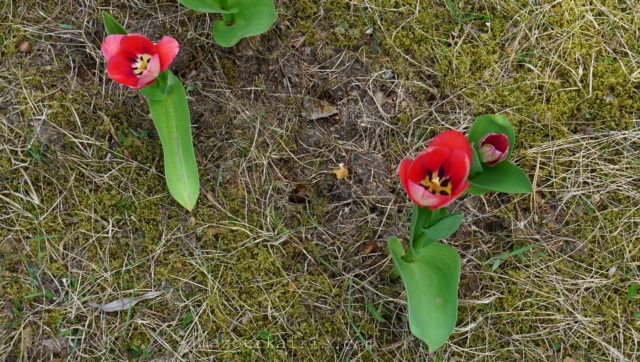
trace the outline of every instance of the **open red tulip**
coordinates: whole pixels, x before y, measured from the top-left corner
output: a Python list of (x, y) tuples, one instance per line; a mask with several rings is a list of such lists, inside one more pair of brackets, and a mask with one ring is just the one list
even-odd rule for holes
[(509, 145), (509, 141), (507, 136), (503, 134), (488, 133), (478, 141), (478, 156), (479, 160), (487, 165), (487, 166), (492, 167), (497, 163), (505, 159), (508, 153)]
[(415, 159), (404, 159), (400, 165), (399, 174), (402, 183), (411, 200), (421, 207), (428, 207), (433, 210), (449, 205), (469, 187), (470, 183), (466, 181), (469, 174), (472, 157), (472, 152), (470, 144), (464, 135), (460, 131), (450, 130), (437, 135), (429, 144), (427, 148), (417, 155)]
[(102, 51), (107, 61), (107, 72), (110, 78), (119, 83), (138, 90), (154, 82), (160, 73), (167, 69), (179, 51), (179, 43), (174, 39), (167, 36), (163, 37), (157, 44), (153, 44), (150, 40), (143, 36), (138, 34), (115, 34), (107, 36), (102, 44)]

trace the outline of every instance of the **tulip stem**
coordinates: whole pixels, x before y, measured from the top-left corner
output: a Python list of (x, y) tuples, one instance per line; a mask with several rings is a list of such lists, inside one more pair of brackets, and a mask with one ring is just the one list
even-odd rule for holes
[[(222, 14), (223, 21), (226, 26), (230, 26), (234, 24), (234, 18), (233, 14)], [(221, 7), (225, 10), (231, 10), (230, 1), (231, 0), (222, 0)]]
[[(393, 281), (397, 280), (400, 276), (400, 274), (397, 264), (392, 270), (389, 275), (390, 280)], [(402, 260), (408, 263), (409, 263), (413, 262), (414, 258), (413, 254), (412, 249), (410, 249), (403, 255)]]

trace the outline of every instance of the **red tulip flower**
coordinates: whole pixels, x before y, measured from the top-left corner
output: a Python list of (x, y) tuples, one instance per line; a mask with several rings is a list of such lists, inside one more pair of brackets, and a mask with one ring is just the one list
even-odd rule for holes
[(163, 37), (157, 44), (153, 44), (150, 40), (143, 36), (138, 34), (116, 34), (107, 36), (102, 44), (102, 51), (107, 61), (107, 72), (110, 78), (119, 83), (138, 90), (148, 85), (153, 83), (159, 74), (168, 68), (170, 64), (176, 56), (179, 50), (179, 43), (174, 39), (167, 36)]
[(429, 144), (427, 149), (418, 154), (414, 160), (404, 159), (400, 165), (399, 174), (402, 184), (412, 201), (421, 207), (429, 207), (432, 211), (450, 204), (468, 188), (470, 183), (466, 181), (469, 174), (472, 157), (472, 152), (470, 144), (464, 135), (460, 131), (450, 130), (437, 135)]
[(492, 167), (499, 162), (505, 159), (508, 153), (509, 145), (509, 141), (507, 136), (503, 134), (489, 133), (478, 141), (478, 156), (481, 162), (485, 163), (488, 166)]

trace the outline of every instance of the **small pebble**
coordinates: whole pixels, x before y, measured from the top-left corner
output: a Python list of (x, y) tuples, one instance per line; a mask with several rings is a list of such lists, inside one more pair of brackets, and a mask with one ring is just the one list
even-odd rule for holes
[(374, 98), (376, 102), (379, 106), (381, 106), (386, 102), (386, 98), (384, 94), (383, 93), (378, 91), (379, 92), (374, 93)]
[(19, 42), (18, 47), (19, 51), (23, 53), (30, 53), (31, 51), (31, 47), (28, 41), (27, 40), (23, 40)]

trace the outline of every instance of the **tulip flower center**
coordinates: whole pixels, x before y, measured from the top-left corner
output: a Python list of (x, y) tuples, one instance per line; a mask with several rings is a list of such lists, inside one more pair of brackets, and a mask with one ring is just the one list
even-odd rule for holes
[(143, 55), (139, 55), (137, 59), (129, 59), (134, 63), (132, 67), (132, 68), (134, 72), (137, 76), (141, 76), (143, 72), (147, 69), (149, 62), (152, 57), (151, 55), (145, 54), (141, 54)]
[(445, 177), (445, 171), (441, 165), (437, 173), (435, 173), (429, 169), (427, 169), (427, 177), (419, 183), (422, 186), (433, 195), (450, 196), (452, 186), (450, 181), (450, 177)]

